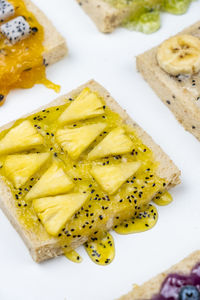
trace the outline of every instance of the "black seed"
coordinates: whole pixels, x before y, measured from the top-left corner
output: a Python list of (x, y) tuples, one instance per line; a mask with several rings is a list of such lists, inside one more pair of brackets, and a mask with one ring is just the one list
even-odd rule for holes
[(4, 97), (4, 95), (2, 94), (0, 94), (0, 102), (3, 101)]
[(33, 30), (31, 31), (35, 33), (38, 32), (38, 28), (36, 27), (34, 27), (30, 30)]

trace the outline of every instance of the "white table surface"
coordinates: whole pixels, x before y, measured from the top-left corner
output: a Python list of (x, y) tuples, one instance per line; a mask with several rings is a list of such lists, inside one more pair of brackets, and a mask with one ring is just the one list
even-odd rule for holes
[[(200, 144), (191, 134), (187, 133), (170, 112), (136, 71), (135, 60), (136, 55), (148, 49), (200, 19), (200, 1), (193, 2), (187, 14), (182, 16), (162, 15), (162, 28), (154, 34), (148, 35), (124, 29), (117, 29), (113, 34), (107, 35), (99, 33), (93, 23), (84, 13), (74, 0), (33, 0), (48, 16), (67, 40), (69, 51), (69, 56), (54, 65), (49, 67), (47, 72), (48, 78), (62, 85), (61, 94), (67, 92), (92, 78), (96, 79), (109, 90), (114, 97), (129, 113), (155, 140), (169, 155), (182, 171), (182, 184), (172, 190), (174, 202), (168, 206), (159, 208), (159, 220), (156, 226), (148, 232), (132, 235), (122, 236), (114, 234), (116, 249), (116, 257), (112, 264), (106, 267), (97, 266), (89, 258), (82, 247), (80, 253), (84, 259), (81, 264), (75, 264), (62, 257), (40, 264), (33, 262), (24, 244), (5, 216), (0, 211), (0, 300), (102, 300), (115, 299), (130, 290), (134, 282), (140, 284), (178, 261), (200, 247)], [(36, 86), (29, 90), (20, 90), (11, 92), (4, 106), (0, 108), (0, 126), (51, 101), (59, 95), (41, 86)]]

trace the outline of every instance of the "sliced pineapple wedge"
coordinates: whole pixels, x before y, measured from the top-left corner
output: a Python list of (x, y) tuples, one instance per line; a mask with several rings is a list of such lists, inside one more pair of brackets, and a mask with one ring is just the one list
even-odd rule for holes
[(101, 100), (96, 93), (91, 91), (89, 88), (85, 88), (79, 95), (61, 115), (58, 120), (60, 123), (64, 124), (69, 123), (80, 120), (83, 120), (95, 117), (104, 113), (103, 105), (104, 105)]
[(68, 152), (69, 156), (73, 159), (76, 160), (89, 146), (100, 134), (106, 127), (107, 125), (104, 123), (98, 123), (96, 124), (86, 125), (79, 128), (73, 129), (61, 129), (57, 131), (56, 136), (58, 143), (60, 144), (64, 151)]
[(111, 195), (115, 193), (127, 179), (133, 175), (139, 168), (142, 164), (139, 162), (130, 162), (128, 163), (121, 163), (116, 165), (98, 166), (93, 166), (91, 170), (92, 175), (100, 185), (103, 189), (106, 192)]
[(124, 129), (120, 127), (118, 127), (113, 130), (88, 154), (88, 159), (92, 160), (98, 158), (100, 158), (112, 155), (118, 155), (127, 153), (132, 151), (134, 145), (130, 138), (127, 136)]
[(43, 224), (46, 230), (50, 235), (57, 236), (60, 231), (76, 212), (78, 210), (79, 210), (86, 200), (87, 200), (88, 196), (87, 194), (76, 193), (67, 194), (53, 197), (40, 198), (33, 201), (33, 207), (38, 216)]
[(26, 200), (35, 199), (39, 197), (44, 197), (57, 195), (64, 194), (71, 190), (72, 189), (74, 185), (70, 178), (66, 175), (62, 168), (55, 162), (54, 162), (50, 168), (44, 173), (40, 179), (33, 187), (28, 193), (25, 198)]
[(7, 177), (9, 178), (16, 188), (19, 188), (25, 184), (30, 178), (30, 177), (34, 175), (49, 158), (51, 154), (45, 153), (34, 153), (32, 154), (22, 154), (10, 155), (6, 157), (4, 165), (5, 172)]
[(11, 129), (0, 142), (0, 155), (5, 154), (9, 154), (19, 152), (26, 150), (29, 150), (37, 146), (42, 145), (44, 141), (43, 138), (34, 127), (30, 121), (26, 120), (27, 121), (24, 121), (19, 125)]

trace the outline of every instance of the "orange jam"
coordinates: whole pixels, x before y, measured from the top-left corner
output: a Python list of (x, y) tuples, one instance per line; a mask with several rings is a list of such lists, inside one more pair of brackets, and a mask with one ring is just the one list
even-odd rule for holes
[(0, 106), (6, 101), (6, 96), (9, 92), (11, 90), (15, 88), (30, 88), (39, 83), (43, 84), (49, 88), (53, 88), (55, 91), (59, 91), (59, 86), (55, 85), (46, 79), (45, 68), (45, 62), (43, 59), (44, 48), (43, 44), (44, 40), (44, 29), (39, 23), (34, 15), (29, 11), (27, 9), (23, 0), (9, 0), (9, 3), (13, 5), (15, 10), (15, 14), (3, 22), (0, 22), (0, 25), (9, 21), (19, 16), (23, 16), (28, 23), (32, 30), (31, 34), (24, 39), (19, 41), (15, 44), (10, 43), (6, 37), (2, 33), (0, 36)]

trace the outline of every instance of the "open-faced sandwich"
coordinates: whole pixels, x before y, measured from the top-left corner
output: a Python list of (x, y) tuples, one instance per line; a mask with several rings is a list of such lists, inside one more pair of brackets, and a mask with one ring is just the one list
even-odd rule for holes
[(165, 41), (158, 47), (152, 49), (137, 57), (137, 67), (145, 79), (150, 85), (161, 99), (173, 113), (179, 122), (183, 125), (185, 129), (192, 133), (196, 138), (200, 140), (200, 22), (197, 23), (186, 29), (181, 33)]
[(111, 262), (114, 256), (114, 243), (108, 231), (112, 229), (121, 234), (143, 231), (149, 229), (157, 222), (157, 209), (149, 202), (153, 199), (161, 204), (165, 204), (172, 200), (167, 190), (179, 183), (180, 172), (170, 159), (138, 125), (132, 120), (103, 87), (94, 81), (90, 81), (72, 92), (59, 98), (48, 105), (31, 114), (0, 128), (0, 204), (2, 209), (25, 242), (29, 249), (34, 260), (38, 262), (63, 254), (74, 260), (74, 249), (85, 243), (86, 250), (95, 262), (101, 264), (107, 264)]
[(164, 11), (175, 14), (182, 14), (186, 12), (192, 0), (124, 0), (76, 0), (79, 4), (84, 10), (92, 19), (100, 31), (106, 33), (112, 32), (115, 28), (119, 26), (123, 26), (146, 33), (152, 33), (160, 28), (160, 11)]
[(37, 83), (41, 83), (59, 92), (59, 87), (46, 79), (45, 70), (46, 66), (55, 62), (62, 58), (67, 52), (66, 44), (64, 38), (60, 35), (52, 24), (42, 12), (29, 0), (0, 0), (0, 106), (4, 103), (7, 95), (9, 91), (15, 88), (29, 88)]
[(152, 279), (140, 286), (135, 286), (132, 291), (128, 294), (120, 298), (120, 300), (200, 300), (200, 251), (196, 251), (186, 258), (166, 271), (158, 275)]

